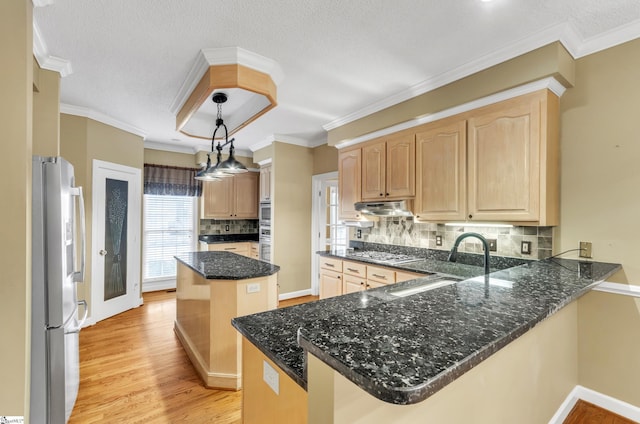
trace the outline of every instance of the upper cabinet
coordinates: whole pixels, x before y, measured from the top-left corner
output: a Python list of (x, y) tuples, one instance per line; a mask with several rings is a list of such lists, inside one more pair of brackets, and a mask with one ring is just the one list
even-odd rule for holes
[(451, 221), (464, 220), (466, 215), (467, 196), (466, 189), (466, 121), (456, 118), (434, 122), (424, 126), (416, 135), (416, 181), (417, 189), (414, 214), (418, 220)]
[(386, 138), (379, 141), (367, 144), (362, 149), (362, 200), (366, 201), (386, 199), (404, 199), (415, 196), (415, 141), (412, 133), (391, 138)]
[(475, 110), (468, 123), (468, 219), (476, 221), (498, 221), (532, 223), (547, 226), (557, 225), (559, 220), (559, 185), (558, 98), (546, 89)]
[(203, 186), (202, 211), (202, 218), (209, 219), (258, 219), (258, 182), (259, 174), (255, 172), (246, 172), (248, 173), (237, 174), (232, 177), (223, 178), (218, 181), (204, 181)]
[(361, 201), (361, 176), (362, 170), (361, 161), (362, 149), (357, 149), (339, 153), (338, 161), (339, 173), (339, 185), (338, 189), (339, 197), (339, 219), (356, 219), (360, 217), (360, 212), (356, 211), (354, 205), (357, 202)]
[(267, 165), (260, 168), (260, 202), (266, 202), (271, 201), (271, 165)]

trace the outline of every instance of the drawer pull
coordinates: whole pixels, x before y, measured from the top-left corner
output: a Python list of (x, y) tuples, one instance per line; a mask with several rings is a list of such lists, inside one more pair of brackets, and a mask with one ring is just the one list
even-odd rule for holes
[(360, 272), (356, 269), (351, 268), (347, 268), (347, 270), (355, 273), (359, 273)]
[(382, 275), (374, 274), (372, 274), (372, 276), (382, 279), (387, 279), (387, 277)]
[(230, 247), (223, 249), (229, 251), (232, 250), (237, 250), (237, 248), (233, 247)]
[(334, 264), (326, 263), (323, 265), (333, 268), (336, 266)]
[(364, 286), (366, 284), (364, 282), (360, 282), (360, 285)]

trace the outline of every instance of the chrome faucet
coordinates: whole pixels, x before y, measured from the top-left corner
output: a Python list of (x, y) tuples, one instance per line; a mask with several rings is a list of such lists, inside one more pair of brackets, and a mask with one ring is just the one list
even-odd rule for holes
[(450, 253), (448, 257), (448, 261), (452, 262), (456, 262), (457, 258), (457, 250), (459, 245), (462, 240), (468, 237), (473, 237), (477, 238), (482, 242), (484, 251), (484, 271), (486, 276), (490, 273), (489, 268), (489, 246), (487, 240), (481, 235), (477, 233), (470, 232), (468, 233), (464, 233), (458, 237), (455, 241)]

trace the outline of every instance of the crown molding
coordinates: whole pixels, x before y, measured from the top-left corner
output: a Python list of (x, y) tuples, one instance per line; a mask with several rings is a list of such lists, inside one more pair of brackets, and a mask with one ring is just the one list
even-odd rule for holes
[(338, 144), (335, 147), (339, 149), (345, 148), (359, 143), (407, 129), (462, 113), (485, 106), (516, 97), (544, 89), (548, 89), (560, 98), (567, 89), (553, 77), (549, 77), (544, 79), (533, 82), (482, 98), (435, 113), (424, 116), (354, 138)]
[(280, 83), (283, 78), (284, 74), (279, 64), (268, 58), (238, 47), (226, 47), (224, 48), (210, 48), (200, 50), (193, 65), (170, 106), (170, 111), (173, 115), (177, 114), (200, 81), (202, 77), (210, 66), (233, 64), (239, 64), (269, 75), (276, 86)]
[(62, 113), (77, 116), (85, 117), (139, 136), (146, 139), (146, 133), (141, 129), (134, 126), (118, 120), (105, 114), (83, 107), (61, 103), (60, 106), (60, 113)]
[(267, 158), (263, 160), (257, 162), (258, 165), (262, 167), (263, 166), (271, 164), (273, 160), (271, 159), (273, 158)]
[(314, 148), (327, 143), (326, 140), (307, 140), (295, 137), (278, 134), (272, 134), (263, 140), (250, 146), (249, 149), (253, 152), (269, 146), (275, 142), (280, 142), (288, 144), (296, 145), (309, 148)]
[(144, 148), (149, 149), (165, 151), (180, 153), (191, 154), (196, 154), (200, 149), (196, 146), (183, 146), (156, 141), (150, 140), (144, 140)]
[(329, 131), (387, 108), (491, 67), (556, 41), (560, 42), (575, 59), (603, 50), (640, 37), (640, 20), (631, 23), (598, 36), (587, 39), (582, 38), (573, 25), (569, 22), (552, 26), (530, 37), (515, 41), (509, 45), (445, 73), (432, 77), (389, 97), (382, 99), (354, 112), (323, 125), (324, 130)]
[(35, 20), (33, 22), (33, 53), (41, 69), (45, 69), (57, 72), (63, 77), (70, 75), (73, 71), (70, 62), (64, 59), (49, 55), (47, 47), (38, 27)]
[(34, 7), (43, 7), (51, 5), (54, 3), (54, 0), (32, 0), (32, 3)]

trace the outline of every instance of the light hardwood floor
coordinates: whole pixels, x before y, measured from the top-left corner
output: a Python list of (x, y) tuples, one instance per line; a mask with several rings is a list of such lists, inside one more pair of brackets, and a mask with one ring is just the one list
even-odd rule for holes
[(623, 417), (585, 401), (579, 400), (573, 408), (569, 416), (565, 419), (564, 424), (637, 424), (636, 422)]
[[(100, 322), (80, 331), (80, 387), (77, 400), (69, 424), (106, 423), (208, 423), (227, 424), (241, 422), (241, 392), (225, 391), (206, 389), (200, 381), (173, 330), (175, 315), (175, 293), (155, 292), (144, 294), (144, 305)], [(317, 297), (309, 296), (282, 302), (280, 308), (317, 299)]]

